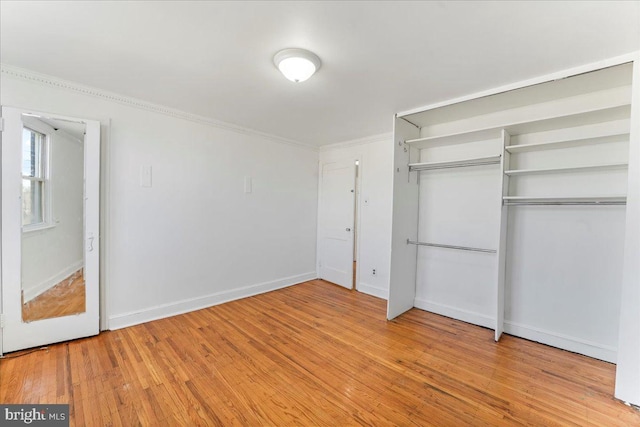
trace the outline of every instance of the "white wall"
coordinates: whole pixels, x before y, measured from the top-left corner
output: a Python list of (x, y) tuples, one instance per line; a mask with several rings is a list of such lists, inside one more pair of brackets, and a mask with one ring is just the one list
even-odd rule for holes
[(50, 288), (81, 268), (83, 264), (83, 177), (84, 152), (82, 142), (61, 131), (57, 131), (40, 121), (32, 118), (25, 118), (25, 124), (49, 134), (50, 167), (51, 227), (39, 230), (23, 231), (22, 238), (22, 287), (24, 294), (24, 302), (27, 302)]
[[(392, 139), (390, 135), (374, 136), (355, 141), (330, 145), (321, 148), (320, 155), (320, 164), (345, 159), (360, 160), (359, 172), (360, 184), (360, 191), (358, 203), (358, 211), (359, 215), (357, 235), (358, 271), (356, 287), (358, 291), (386, 299), (388, 295), (389, 283), (389, 276), (391, 225), (392, 169), (393, 165)], [(374, 268), (377, 275), (371, 274)]]
[[(473, 167), (442, 169), (419, 172), (419, 199), (418, 240), (422, 242), (497, 250), (496, 233), (499, 228), (499, 212), (501, 207), (500, 180), (500, 164)], [(493, 327), (497, 301), (494, 296), (496, 254), (422, 246), (418, 247), (415, 306), (420, 308), (488, 327)], [(421, 150), (420, 162), (452, 161), (458, 159), (498, 155), (502, 149), (500, 140), (488, 140), (459, 145), (448, 145)]]
[[(45, 78), (21, 78), (17, 72), (2, 73), (2, 104), (78, 117), (102, 120), (103, 126), (102, 285), (107, 291), (107, 312), (110, 328), (117, 328), (301, 282), (315, 277), (318, 154), (315, 150), (256, 133), (234, 129), (161, 107), (167, 114), (150, 111), (156, 107), (136, 108), (137, 101)], [(152, 166), (152, 188), (140, 187), (141, 166)], [(253, 177), (253, 193), (244, 194), (244, 176)]]

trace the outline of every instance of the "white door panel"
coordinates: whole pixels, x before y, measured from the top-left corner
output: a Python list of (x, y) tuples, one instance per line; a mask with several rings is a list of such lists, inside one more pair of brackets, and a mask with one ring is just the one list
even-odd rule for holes
[(351, 159), (345, 161), (322, 164), (321, 189), (319, 215), (320, 230), (319, 259), (319, 273), (321, 278), (345, 287), (351, 289), (353, 285), (353, 262), (354, 206), (355, 164)]
[[(55, 115), (2, 107), (4, 126), (2, 134), (2, 241), (1, 304), (4, 321), (1, 338), (0, 353), (4, 353), (97, 334), (99, 330), (99, 188), (100, 164), (100, 122), (77, 119)], [(48, 123), (61, 123), (61, 128), (53, 128), (52, 136), (60, 131), (77, 144), (77, 164), (74, 205), (78, 207), (72, 220), (62, 216), (61, 211), (70, 205), (69, 187), (68, 174), (57, 185), (49, 175), (62, 175), (66, 168), (51, 161), (54, 151), (59, 149), (60, 145), (54, 146), (48, 138), (46, 154), (51, 167), (45, 174), (51, 182), (48, 192), (50, 199), (45, 211), (50, 221), (44, 223), (42, 229), (31, 233), (43, 235), (54, 230), (63, 230), (67, 223), (73, 221), (77, 229), (76, 256), (81, 262), (80, 273), (84, 279), (85, 305), (84, 310), (73, 314), (65, 314), (40, 320), (23, 320), (23, 300), (25, 271), (32, 274), (33, 263), (25, 264), (23, 220), (24, 208), (22, 202), (25, 192), (25, 178), (23, 128), (27, 127), (28, 120), (35, 120), (44, 126)], [(73, 134), (74, 125), (85, 133)], [(40, 265), (44, 268), (46, 263), (39, 259)]]
[(420, 172), (409, 173), (408, 166), (412, 159), (418, 159), (420, 152), (414, 147), (406, 147), (403, 141), (420, 137), (418, 128), (400, 118), (396, 118), (394, 122), (394, 162), (393, 185), (392, 232), (389, 295), (387, 307), (387, 319), (392, 319), (411, 309), (414, 305), (416, 290), (417, 246), (407, 244), (407, 239), (418, 239), (419, 186), (416, 175)]

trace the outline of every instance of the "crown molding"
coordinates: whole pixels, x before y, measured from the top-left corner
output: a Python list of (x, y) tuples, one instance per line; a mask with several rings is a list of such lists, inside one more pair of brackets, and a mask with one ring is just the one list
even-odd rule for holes
[(317, 152), (319, 150), (317, 146), (308, 144), (226, 122), (172, 108), (162, 105), (84, 85), (52, 76), (21, 68), (0, 63), (0, 73), (9, 77), (23, 80), (62, 89), (140, 109), (165, 115), (241, 134), (255, 136), (275, 142)]
[(329, 151), (329, 150), (346, 148), (361, 145), (386, 141), (390, 143), (393, 139), (393, 132), (388, 132), (386, 133), (378, 134), (356, 139), (339, 142), (320, 146), (319, 149), (320, 152)]

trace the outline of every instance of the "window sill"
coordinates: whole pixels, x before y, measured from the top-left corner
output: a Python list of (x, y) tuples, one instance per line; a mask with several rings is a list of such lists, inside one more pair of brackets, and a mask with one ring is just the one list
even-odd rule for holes
[(23, 226), (22, 229), (22, 233), (25, 234), (30, 233), (47, 230), (50, 229), (55, 228), (57, 224), (53, 223), (44, 223), (46, 224), (42, 224), (30, 226)]

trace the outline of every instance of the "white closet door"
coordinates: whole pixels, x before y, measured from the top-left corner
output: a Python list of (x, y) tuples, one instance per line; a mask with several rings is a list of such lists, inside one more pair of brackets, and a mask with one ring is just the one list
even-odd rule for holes
[[(4, 129), (2, 134), (2, 311), (4, 318), (1, 352), (9, 352), (97, 334), (99, 330), (99, 197), (100, 155), (100, 122), (72, 118), (3, 107)], [(79, 155), (75, 186), (79, 210), (73, 219), (78, 225), (77, 248), (81, 268), (80, 273), (84, 275), (85, 306), (83, 311), (59, 317), (52, 316), (39, 320), (25, 320), (23, 308), (24, 278), (31, 273), (32, 263), (25, 263), (23, 248), (26, 231), (23, 202), (24, 194), (25, 176), (25, 146), (29, 146), (23, 141), (27, 118), (44, 123), (55, 121), (62, 124), (75, 123), (83, 125), (85, 135), (79, 134), (77, 143), (82, 151)], [(49, 210), (51, 217), (35, 230), (31, 229), (29, 233), (42, 235), (64, 228), (65, 219), (59, 216), (62, 205), (69, 203), (64, 194), (69, 189), (61, 182), (58, 189), (62, 195), (56, 200), (51, 197)], [(51, 159), (53, 150), (59, 149), (49, 142), (50, 135), (41, 133), (48, 147), (41, 159)], [(64, 173), (64, 166), (52, 163), (50, 170), (43, 173), (48, 180), (50, 173)], [(57, 280), (55, 275), (50, 275), (50, 281)], [(53, 130), (52, 135), (66, 129)]]
[(418, 161), (419, 151), (404, 143), (405, 140), (419, 137), (419, 130), (416, 126), (396, 117), (394, 129), (393, 209), (392, 216), (392, 239), (389, 294), (387, 310), (387, 318), (390, 320), (411, 309), (414, 305), (416, 286), (416, 246), (407, 244), (407, 239), (416, 240), (418, 232), (418, 209), (419, 197), (417, 177), (418, 172), (409, 172), (408, 164), (414, 161)]

